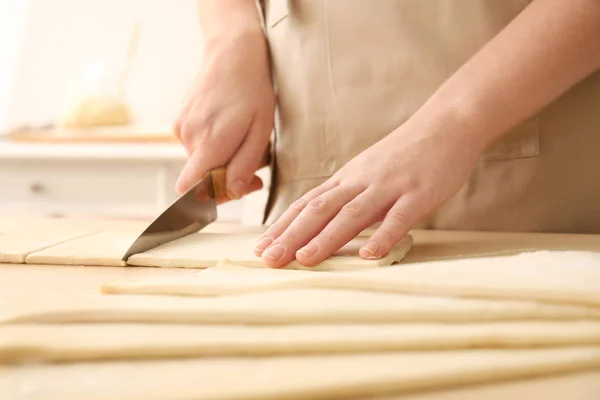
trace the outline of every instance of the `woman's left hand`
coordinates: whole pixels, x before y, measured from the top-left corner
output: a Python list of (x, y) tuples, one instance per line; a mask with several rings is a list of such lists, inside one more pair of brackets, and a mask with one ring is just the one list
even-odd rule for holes
[(255, 252), (269, 267), (283, 267), (296, 258), (304, 266), (313, 266), (323, 261), (355, 237), (362, 231), (377, 222), (383, 222), (360, 250), (360, 256), (365, 259), (377, 259), (386, 255), (407, 233), (413, 226), (433, 212), (459, 190), (473, 172), (482, 148), (459, 134), (449, 133), (445, 127), (429, 128), (416, 126), (409, 121), (383, 139), (354, 158), (327, 181), (309, 192), (293, 204), (265, 233), (257, 244)]
[(371, 259), (383, 257), (418, 222), (439, 208), (468, 180), (482, 151), (506, 132), (538, 111), (600, 67), (600, 48), (597, 43), (600, 32), (600, 2), (591, 0), (570, 1), (553, 0), (532, 3), (506, 27), (442, 84), (421, 109), (399, 128), (352, 160), (326, 182), (308, 193), (290, 207), (259, 241), (255, 252), (271, 267), (285, 266), (294, 259), (307, 266), (318, 264), (375, 222), (382, 221), (381, 225), (360, 250), (361, 257)]

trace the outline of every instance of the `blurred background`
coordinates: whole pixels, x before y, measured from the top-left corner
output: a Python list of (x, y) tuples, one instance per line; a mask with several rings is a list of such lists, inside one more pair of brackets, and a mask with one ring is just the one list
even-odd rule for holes
[[(115, 218), (153, 218), (176, 198), (174, 184), (187, 155), (170, 130), (189, 87), (201, 65), (203, 44), (194, 0), (0, 0), (0, 214), (20, 214), (52, 216), (84, 216)], [(220, 219), (234, 222), (259, 223), (267, 190), (219, 207)]]

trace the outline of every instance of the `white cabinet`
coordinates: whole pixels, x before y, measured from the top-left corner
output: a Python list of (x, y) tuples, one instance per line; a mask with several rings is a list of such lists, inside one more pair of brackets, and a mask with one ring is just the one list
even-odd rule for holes
[[(174, 187), (179, 173), (185, 162), (186, 156), (181, 146), (176, 144), (150, 145), (124, 145), (120, 144), (102, 145), (40, 145), (0, 143), (0, 214), (14, 214), (63, 216), (84, 214), (96, 216), (132, 218), (154, 218), (177, 197)], [(219, 220), (240, 221), (242, 214), (242, 201), (219, 206)]]

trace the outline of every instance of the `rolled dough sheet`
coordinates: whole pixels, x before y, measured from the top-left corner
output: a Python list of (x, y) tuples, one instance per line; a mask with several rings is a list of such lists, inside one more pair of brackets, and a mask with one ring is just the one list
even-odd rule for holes
[(338, 398), (343, 399), (403, 392), (514, 379), (598, 368), (600, 364), (600, 347), (574, 347), (569, 348), (526, 350), (480, 350), (433, 352), (405, 352), (332, 355), (291, 356), (256, 358), (217, 358), (132, 362), (104, 362), (43, 365), (35, 364), (4, 367), (0, 372), (0, 398), (12, 399), (49, 400), (109, 399), (114, 400), (143, 399), (147, 400), (190, 399), (275, 399), (296, 398), (307, 399)]
[(84, 361), (115, 359), (134, 359), (215, 356), (254, 356), (372, 352), (407, 350), (449, 350), (475, 348), (505, 348), (584, 345), (600, 345), (600, 321), (576, 321), (571, 323), (559, 322), (511, 322), (472, 324), (409, 324), (337, 325), (316, 325), (308, 324), (273, 326), (197, 325), (117, 324), (66, 325), (16, 325), (3, 327), (0, 339), (0, 363)]
[[(103, 284), (101, 288), (102, 292), (116, 294), (155, 294), (195, 296), (218, 296), (222, 295), (300, 287), (311, 287), (311, 281), (318, 277), (330, 274), (330, 272), (320, 272), (316, 273), (311, 271), (246, 267), (232, 265), (226, 260), (215, 267), (210, 267), (186, 276), (149, 278), (141, 279), (132, 279)], [(333, 274), (339, 274), (339, 272), (331, 272)]]
[(210, 274), (200, 274), (184, 279), (118, 282), (104, 284), (103, 291), (114, 293), (136, 293), (202, 295), (215, 295), (295, 287), (309, 287), (439, 295), (502, 299), (515, 299), (594, 306), (600, 307), (600, 253), (582, 252), (540, 251), (509, 256), (415, 263), (361, 271), (312, 273), (303, 271), (291, 271), (272, 269), (257, 270), (223, 263), (210, 270)]
[[(227, 259), (229, 263), (253, 267), (267, 267), (260, 258), (254, 255), (253, 250), (261, 235), (257, 233), (225, 234), (200, 232), (178, 239), (142, 253), (133, 255), (127, 260), (128, 264), (138, 266), (161, 267), (206, 268), (215, 266), (223, 260)], [(378, 260), (364, 260), (359, 257), (358, 252), (360, 247), (367, 238), (358, 236), (329, 258), (317, 266), (306, 268), (294, 260), (285, 269), (334, 270), (363, 269), (391, 265), (402, 260), (412, 247), (413, 241), (412, 236), (408, 235), (385, 257)]]
[(346, 290), (295, 289), (261, 292), (206, 298), (198, 298), (166, 296), (131, 295), (47, 296), (14, 296), (0, 300), (0, 324), (33, 323), (72, 323), (95, 322), (248, 324), (252, 325), (302, 323), (350, 323), (437, 322), (472, 322), (495, 321), (600, 319), (600, 310), (596, 308), (542, 304), (531, 302), (470, 299), (366, 292)]
[(81, 237), (92, 233), (94, 231), (77, 229), (57, 230), (44, 229), (40, 230), (35, 228), (29, 229), (24, 227), (20, 229), (14, 229), (0, 232), (0, 263), (24, 263), (26, 258), (29, 254), (69, 240)]
[(97, 233), (72, 240), (33, 253), (27, 256), (26, 263), (31, 264), (50, 264), (73, 265), (114, 266), (125, 266), (126, 264), (121, 258), (140, 233), (134, 232), (97, 232)]
[(337, 287), (367, 290), (444, 295), (453, 295), (469, 297), (531, 300), (563, 304), (576, 304), (600, 307), (600, 253), (576, 251), (538, 251), (510, 256), (407, 264), (382, 270), (364, 271), (340, 275), (335, 279), (327, 277), (322, 279), (323, 283), (316, 286), (330, 288)]

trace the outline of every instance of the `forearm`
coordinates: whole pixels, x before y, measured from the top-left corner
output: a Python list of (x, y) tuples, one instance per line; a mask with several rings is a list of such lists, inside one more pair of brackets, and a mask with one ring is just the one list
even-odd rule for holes
[(216, 36), (231, 35), (242, 33), (262, 33), (258, 11), (255, 0), (197, 0), (197, 5), (200, 23), (205, 38), (211, 38)]
[(453, 127), (465, 138), (485, 147), (512, 128), (532, 115), (589, 75), (600, 68), (600, 0), (536, 0), (440, 87), (416, 115), (418, 120), (436, 119), (440, 121), (440, 126)]

